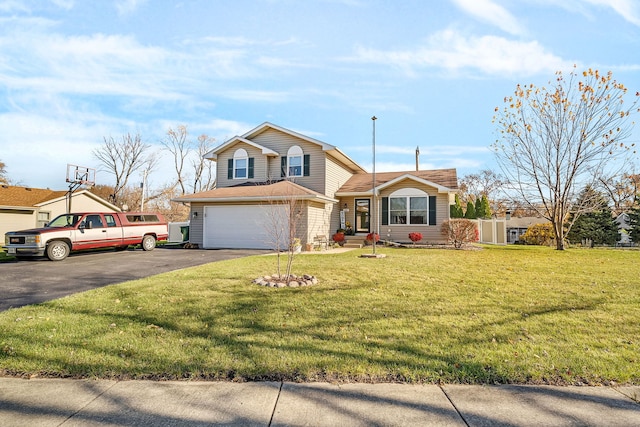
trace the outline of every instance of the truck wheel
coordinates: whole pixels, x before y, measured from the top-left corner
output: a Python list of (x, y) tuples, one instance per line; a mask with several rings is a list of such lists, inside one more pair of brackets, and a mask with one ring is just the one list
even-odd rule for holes
[(143, 238), (142, 242), (142, 246), (143, 250), (148, 251), (150, 251), (154, 249), (156, 245), (156, 241), (153, 235), (145, 235)]
[(59, 261), (63, 260), (68, 256), (70, 251), (68, 244), (63, 241), (53, 241), (48, 244), (46, 252), (48, 258), (52, 261)]

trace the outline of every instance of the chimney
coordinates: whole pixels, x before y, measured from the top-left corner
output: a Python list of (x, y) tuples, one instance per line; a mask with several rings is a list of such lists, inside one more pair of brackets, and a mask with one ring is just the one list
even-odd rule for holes
[(419, 155), (420, 153), (419, 146), (417, 146), (416, 149), (415, 159), (416, 163), (416, 171), (419, 171)]

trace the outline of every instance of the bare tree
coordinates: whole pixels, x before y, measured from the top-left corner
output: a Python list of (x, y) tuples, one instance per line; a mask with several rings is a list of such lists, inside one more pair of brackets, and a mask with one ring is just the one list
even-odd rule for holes
[(93, 151), (93, 155), (102, 163), (102, 170), (113, 175), (115, 179), (115, 183), (113, 187), (113, 192), (109, 198), (112, 203), (119, 204), (121, 194), (128, 185), (130, 179), (134, 172), (148, 166), (152, 163), (146, 155), (150, 145), (143, 143), (140, 134), (133, 135), (125, 134), (119, 142), (112, 137), (104, 137), (104, 144)]
[(517, 85), (514, 95), (504, 98), (505, 106), (501, 111), (498, 107), (493, 121), (497, 123), (501, 138), (494, 144), (495, 154), (503, 172), (517, 196), (551, 222), (556, 240), (556, 249), (561, 250), (565, 249), (565, 236), (577, 218), (594, 207), (588, 201), (584, 204), (576, 204), (578, 192), (589, 185), (593, 186), (599, 176), (612, 174), (612, 166), (618, 165), (621, 158), (626, 157), (633, 146), (623, 142), (630, 133), (628, 119), (631, 113), (636, 111), (639, 92), (629, 108), (624, 108), (624, 100), (627, 90), (624, 85), (614, 80), (611, 73), (602, 76), (597, 70), (588, 70), (579, 75), (574, 68), (566, 80), (561, 72), (557, 72), (555, 82), (549, 82), (549, 87), (523, 86)]
[(206, 135), (200, 135), (196, 143), (189, 139), (189, 133), (186, 125), (179, 125), (174, 129), (169, 127), (166, 138), (161, 142), (165, 149), (170, 152), (173, 157), (174, 163), (174, 169), (176, 173), (176, 185), (180, 190), (180, 195), (184, 195), (187, 191), (187, 186), (186, 182), (190, 179), (185, 167), (190, 157), (196, 157), (189, 162), (193, 170), (193, 185), (191, 189), (194, 192), (204, 191), (213, 188), (214, 177), (211, 161), (204, 159), (204, 155), (211, 150), (214, 140)]
[(167, 137), (161, 142), (165, 149), (173, 155), (174, 167), (176, 174), (176, 184), (180, 189), (180, 195), (184, 195), (186, 192), (185, 185), (184, 168), (185, 160), (189, 154), (191, 148), (191, 144), (188, 140), (188, 133), (186, 125), (178, 125), (176, 129), (169, 128), (167, 132)]
[(616, 216), (631, 209), (633, 207), (636, 196), (640, 188), (640, 174), (629, 173), (625, 173), (619, 179), (615, 178), (608, 178), (602, 177), (599, 179), (600, 187), (604, 193), (608, 195), (613, 204), (612, 213)]
[[(267, 243), (276, 251), (277, 267), (277, 273), (281, 280), (289, 281), (292, 271), (293, 262), (298, 246), (302, 244), (301, 238), (299, 236), (302, 226), (302, 216), (303, 202), (295, 193), (293, 187), (287, 187), (288, 191), (283, 195), (271, 195), (268, 197), (269, 203), (264, 206), (265, 212), (264, 219), (264, 223), (267, 239)], [(281, 253), (286, 253), (286, 266), (283, 274), (281, 266)], [(287, 184), (286, 181), (278, 184), (281, 187)]]
[(8, 184), (7, 174), (6, 170), (6, 166), (4, 162), (0, 161), (0, 184)]
[(459, 196), (462, 204), (465, 205), (470, 201), (475, 203), (477, 197), (485, 196), (489, 202), (492, 213), (500, 212), (506, 203), (500, 196), (502, 192), (505, 181), (502, 176), (489, 169), (485, 169), (475, 174), (470, 174), (466, 175), (459, 180)]
[(215, 141), (215, 139), (203, 134), (198, 137), (198, 142), (196, 150), (197, 157), (192, 162), (194, 173), (193, 193), (204, 191), (215, 188), (215, 170), (213, 169), (214, 163), (211, 161), (204, 158), (205, 154), (211, 150)]

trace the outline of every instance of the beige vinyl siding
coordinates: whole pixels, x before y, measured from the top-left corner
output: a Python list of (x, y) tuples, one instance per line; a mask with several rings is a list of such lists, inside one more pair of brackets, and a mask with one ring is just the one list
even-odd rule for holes
[[(84, 194), (79, 195), (74, 195), (72, 198), (71, 208), (72, 212), (112, 212), (113, 209), (94, 199)], [(43, 203), (40, 207), (40, 211), (49, 211), (51, 215), (50, 219), (60, 215), (66, 213), (67, 209), (67, 203), (66, 198), (63, 198), (51, 203)], [(130, 209), (135, 210), (139, 209), (139, 206), (131, 206)]]
[(325, 156), (321, 146), (279, 131), (274, 129), (269, 129), (254, 137), (251, 141), (275, 151), (282, 157), (274, 158), (269, 158), (269, 179), (276, 180), (282, 179), (281, 174), (281, 158), (287, 155), (289, 148), (295, 145), (300, 147), (305, 155), (310, 155), (310, 176), (306, 177), (294, 177), (290, 179), (298, 184), (325, 195), (325, 164), (324, 160)]
[(326, 175), (325, 179), (326, 183), (326, 188), (324, 194), (330, 197), (334, 197), (336, 191), (350, 178), (354, 175), (352, 172), (339, 162), (332, 157), (328, 155), (326, 157)]
[[(220, 188), (232, 186), (248, 182), (263, 182), (267, 180), (268, 173), (267, 166), (267, 156), (263, 155), (261, 150), (245, 143), (240, 142), (230, 147), (218, 155), (216, 172), (217, 176), (217, 187)], [(247, 151), (248, 157), (254, 157), (254, 179), (228, 179), (228, 160), (233, 158), (235, 151), (242, 148)]]
[[(449, 202), (450, 198), (448, 193), (438, 193), (436, 188), (425, 186), (412, 180), (407, 179), (383, 190), (379, 198), (376, 208), (376, 215), (379, 219), (381, 215), (382, 204), (381, 197), (388, 197), (394, 192), (400, 189), (411, 188), (419, 189), (426, 192), (430, 196), (436, 196), (436, 218), (437, 222), (435, 226), (424, 225), (380, 225), (380, 235), (382, 240), (389, 240), (399, 242), (410, 242), (408, 235), (411, 232), (420, 232), (423, 236), (422, 243), (446, 243), (446, 239), (441, 234), (441, 225), (444, 221), (449, 219)], [(381, 221), (376, 223), (381, 224)]]
[(310, 203), (307, 213), (308, 214), (307, 221), (307, 237), (308, 241), (305, 243), (312, 243), (314, 238), (318, 235), (330, 237), (331, 214), (332, 210), (327, 209), (328, 205), (316, 203)]
[[(326, 155), (326, 194), (330, 197), (335, 197), (335, 193), (353, 174), (350, 170), (346, 168), (339, 162), (330, 156)], [(339, 213), (343, 206), (339, 204), (327, 205), (328, 215), (330, 220), (330, 224), (329, 228), (330, 232), (329, 238), (340, 226), (340, 215)], [(349, 215), (352, 211), (347, 214), (347, 220), (349, 220)]]
[[(200, 246), (198, 247), (203, 247), (204, 241), (203, 233), (204, 221), (204, 208), (205, 204), (201, 203), (197, 203), (193, 202), (195, 203), (191, 203), (191, 216), (189, 230), (189, 243), (196, 244)], [(193, 215), (197, 212), (197, 216)]]

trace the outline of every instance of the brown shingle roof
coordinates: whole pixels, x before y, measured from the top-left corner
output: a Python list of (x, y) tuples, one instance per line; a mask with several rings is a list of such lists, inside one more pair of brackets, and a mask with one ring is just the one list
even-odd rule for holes
[(185, 202), (200, 201), (233, 201), (230, 199), (247, 200), (258, 200), (279, 199), (291, 197), (302, 198), (307, 199), (312, 198), (329, 199), (328, 197), (290, 181), (283, 180), (275, 183), (259, 183), (255, 185), (245, 185), (230, 187), (218, 188), (203, 192), (192, 194), (182, 196), (172, 200)]
[[(386, 172), (376, 173), (376, 188), (404, 175), (411, 175), (444, 187), (454, 190), (458, 188), (456, 169), (440, 169), (438, 170), (404, 171), (405, 172)], [(336, 193), (357, 193), (370, 191), (372, 187), (372, 174), (368, 173), (366, 174), (357, 174), (352, 176)]]
[(24, 187), (1, 185), (0, 188), (0, 205), (3, 206), (28, 207), (33, 207), (41, 203), (66, 196), (67, 191), (55, 191), (48, 189), (40, 189)]

